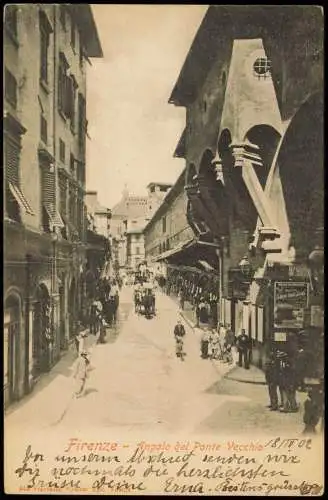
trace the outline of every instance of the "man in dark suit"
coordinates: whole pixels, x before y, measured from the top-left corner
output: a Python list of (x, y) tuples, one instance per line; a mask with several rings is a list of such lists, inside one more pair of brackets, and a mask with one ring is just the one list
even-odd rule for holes
[(185, 335), (185, 329), (183, 325), (182, 324), (181, 320), (178, 320), (177, 323), (174, 328), (174, 334), (176, 342), (176, 354), (183, 362), (185, 353), (183, 351), (183, 338)]
[(237, 338), (237, 347), (239, 355), (239, 364), (240, 368), (243, 364), (243, 360), (245, 369), (249, 369), (249, 365), (250, 345), (250, 340), (247, 334), (246, 333), (245, 329), (242, 329), (241, 333)]

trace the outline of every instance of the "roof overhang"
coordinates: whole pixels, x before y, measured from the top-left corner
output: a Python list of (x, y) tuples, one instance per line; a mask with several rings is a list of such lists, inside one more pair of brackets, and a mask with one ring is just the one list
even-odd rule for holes
[(284, 41), (288, 36), (288, 22), (294, 22), (296, 18), (302, 19), (308, 16), (318, 15), (318, 6), (276, 5), (211, 5), (206, 12), (194, 39), (171, 94), (168, 102), (177, 106), (188, 106), (196, 98), (198, 90), (203, 84), (212, 65), (221, 52), (220, 47), (226, 46), (228, 42), (232, 43), (233, 39), (246, 38), (262, 38), (264, 43), (270, 33)]
[(174, 154), (173, 156), (177, 158), (185, 158), (186, 154), (186, 128), (185, 128), (181, 136), (174, 152)]
[(85, 54), (91, 58), (103, 58), (103, 53), (99, 37), (97, 28), (93, 14), (90, 4), (70, 4), (70, 8), (79, 28), (84, 45)]

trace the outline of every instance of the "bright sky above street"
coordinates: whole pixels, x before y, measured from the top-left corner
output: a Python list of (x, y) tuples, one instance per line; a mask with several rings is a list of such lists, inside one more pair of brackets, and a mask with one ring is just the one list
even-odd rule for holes
[(184, 160), (173, 158), (173, 153), (185, 126), (185, 109), (168, 104), (168, 100), (195, 35), (207, 8), (205, 5), (108, 5), (94, 4), (92, 7), (104, 54), (104, 59), (93, 59), (88, 71), (87, 93), (89, 133), (87, 156), (87, 188), (97, 190), (100, 202), (110, 208), (120, 199), (125, 183), (131, 193), (144, 194), (146, 185), (151, 181), (174, 182), (184, 166)]

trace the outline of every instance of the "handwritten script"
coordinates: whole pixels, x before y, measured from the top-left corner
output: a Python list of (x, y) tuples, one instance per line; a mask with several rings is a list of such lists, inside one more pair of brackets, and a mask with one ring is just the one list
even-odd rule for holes
[(36, 449), (29, 443), (14, 469), (15, 487), (17, 492), (44, 493), (84, 493), (148, 494), (152, 493), (169, 494), (188, 494), (283, 495), (322, 495), (324, 485), (319, 481), (307, 480), (304, 473), (309, 467), (306, 463), (313, 449), (313, 444), (311, 438), (299, 439), (284, 439), (279, 437), (263, 442), (256, 441), (241, 442), (230, 439), (225, 441), (207, 443), (199, 441), (151, 442), (141, 441), (134, 444), (111, 441), (84, 441), (75, 437), (70, 437), (58, 453), (53, 454)]

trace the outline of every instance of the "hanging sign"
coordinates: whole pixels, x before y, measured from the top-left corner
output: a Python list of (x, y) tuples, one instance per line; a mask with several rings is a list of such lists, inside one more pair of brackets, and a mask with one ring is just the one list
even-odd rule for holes
[(286, 328), (299, 329), (304, 327), (304, 310), (308, 305), (309, 287), (308, 283), (302, 282), (279, 282), (274, 282), (274, 328)]

